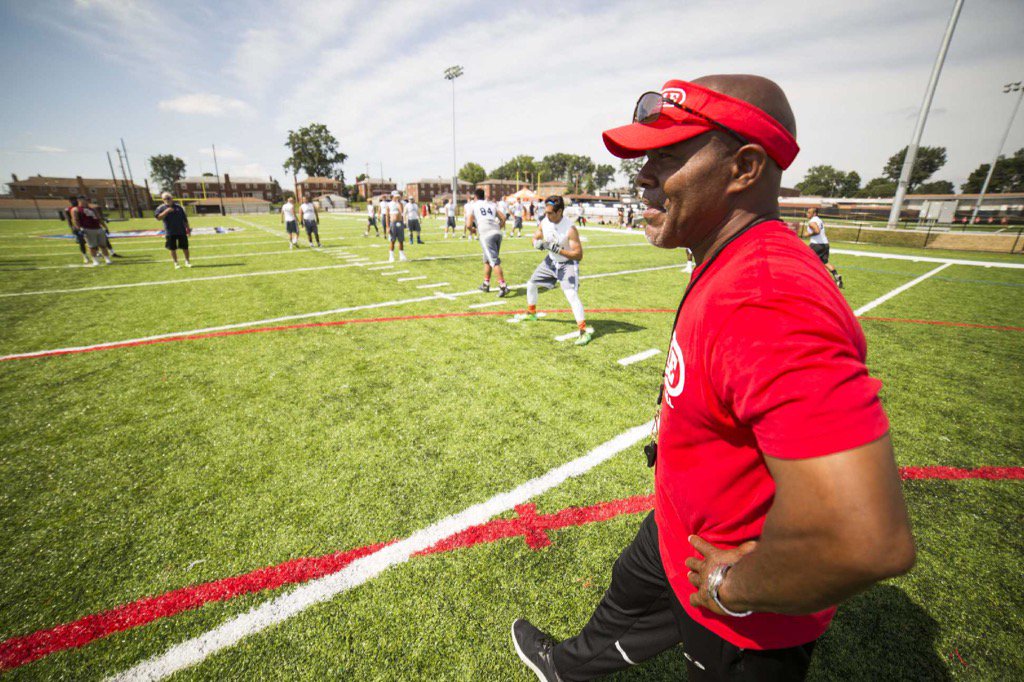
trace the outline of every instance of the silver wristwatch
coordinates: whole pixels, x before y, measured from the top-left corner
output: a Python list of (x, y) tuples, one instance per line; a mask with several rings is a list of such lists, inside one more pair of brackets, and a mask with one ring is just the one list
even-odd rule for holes
[(710, 574), (708, 578), (708, 591), (712, 599), (719, 608), (726, 614), (737, 618), (749, 616), (753, 613), (751, 610), (744, 612), (736, 612), (732, 611), (723, 605), (719, 598), (718, 592), (727, 572), (728, 572), (734, 564), (722, 564), (715, 567)]

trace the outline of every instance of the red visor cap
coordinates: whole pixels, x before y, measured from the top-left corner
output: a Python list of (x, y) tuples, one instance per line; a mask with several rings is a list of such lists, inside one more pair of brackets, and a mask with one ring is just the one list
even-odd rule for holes
[[(666, 98), (689, 107), (730, 128), (752, 142), (761, 145), (782, 170), (788, 168), (799, 152), (799, 147), (791, 134), (771, 116), (749, 103), (686, 81), (672, 80), (665, 83), (660, 92)], [(646, 151), (678, 143), (717, 128), (706, 120), (665, 103), (657, 120), (650, 124), (634, 123), (605, 131), (602, 136), (607, 149), (618, 158), (635, 158), (643, 155)]]

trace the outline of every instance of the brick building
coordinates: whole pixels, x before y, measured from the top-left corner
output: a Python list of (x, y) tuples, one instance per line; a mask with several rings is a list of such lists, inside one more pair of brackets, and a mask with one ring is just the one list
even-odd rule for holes
[(385, 180), (381, 178), (365, 178), (365, 179), (357, 181), (356, 186), (360, 199), (365, 200), (369, 197), (373, 197), (383, 194), (390, 194), (390, 192), (397, 189), (397, 185), (391, 179)]
[(568, 190), (568, 186), (566, 182), (562, 181), (548, 181), (539, 184), (536, 191), (540, 196), (545, 197), (553, 195), (565, 195)]
[[(433, 202), (442, 195), (450, 198), (452, 182), (450, 178), (439, 177), (422, 179), (405, 185), (405, 194), (411, 196), (417, 203), (422, 204)], [(468, 196), (474, 188), (472, 184), (462, 180), (458, 180), (458, 193), (461, 198), (464, 194)]]
[(484, 189), (485, 200), (492, 201), (497, 201), (520, 190), (529, 186), (528, 183), (513, 180), (495, 179), (488, 179), (476, 184), (476, 189)]
[(282, 193), (278, 182), (271, 178), (267, 179), (241, 176), (232, 178), (229, 174), (223, 174), (223, 184), (217, 176), (193, 176), (184, 178), (175, 182), (174, 187), (174, 193), (179, 197), (185, 199), (198, 199), (223, 196), (229, 198), (248, 198), (261, 199), (267, 201), (275, 201), (280, 199)]
[(325, 177), (309, 177), (297, 183), (296, 188), (298, 196), (304, 199), (312, 200), (324, 195), (334, 194), (339, 195), (344, 195), (344, 185), (341, 180)]
[(12, 199), (27, 200), (66, 199), (70, 196), (87, 196), (90, 202), (110, 211), (129, 207), (125, 202), (128, 198), (125, 193), (132, 192), (138, 205), (144, 209), (150, 209), (152, 203), (146, 188), (138, 185), (130, 186), (120, 181), (116, 183), (111, 179), (84, 178), (80, 176), (72, 178), (40, 176), (32, 176), (22, 180), (12, 173), (12, 181), (8, 183)]

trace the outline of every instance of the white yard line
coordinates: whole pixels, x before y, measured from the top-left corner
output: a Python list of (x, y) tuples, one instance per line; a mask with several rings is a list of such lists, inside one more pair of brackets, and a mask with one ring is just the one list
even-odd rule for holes
[(650, 349), (618, 360), (618, 365), (627, 366), (642, 361), (660, 354), (662, 352), (658, 349)]
[[(8, 254), (17, 257), (64, 257), (81, 254), (74, 240), (69, 240), (67, 244), (55, 245), (54, 250), (41, 251), (26, 253)], [(243, 245), (279, 243), (279, 240), (267, 240), (224, 242), (213, 244), (201, 243), (197, 237), (190, 237), (190, 244), (200, 245), (204, 248), (220, 248)], [(120, 252), (124, 254), (132, 254), (142, 252), (162, 252), (167, 250), (163, 247), (145, 248), (129, 248)], [(115, 249), (132, 245), (136, 242), (125, 239), (115, 239), (111, 242)], [(8, 247), (2, 247), (5, 252), (9, 249), (16, 248), (31, 248), (29, 247)], [(1, 264), (7, 259), (0, 259)], [(75, 248), (65, 248), (70, 246)]]
[(80, 293), (84, 292), (176, 284), (180, 284), (261, 276), (267, 276), (353, 267), (361, 267), (362, 264), (344, 263), (307, 267), (273, 271), (264, 271), (200, 277), (185, 277), (178, 279), (153, 281), (63, 289), (43, 290), (7, 293), (0, 294), (0, 298), (50, 294)]
[[(435, 291), (432, 296), (397, 300), (305, 313), (263, 319), (205, 328), (166, 333), (143, 337), (80, 346), (25, 352), (0, 356), (0, 361), (44, 356), (52, 353), (96, 350), (123, 345), (175, 337), (229, 330), (332, 315), (341, 313), (426, 302), (436, 302), (437, 298), (453, 301), (458, 297), (477, 295), (482, 293), (478, 288), (452, 294)], [(353, 267), (350, 263), (298, 269), (302, 271), (308, 271), (338, 268)], [(608, 273), (599, 273), (588, 277), (606, 277), (621, 274), (635, 274), (643, 269)], [(247, 276), (255, 273), (243, 273), (239, 275), (224, 275), (215, 278)], [(170, 280), (171, 283), (194, 281), (201, 278), (194, 279)], [(666, 265), (648, 269), (654, 271), (665, 269)], [(510, 288), (524, 288), (526, 283), (510, 286)], [(547, 315), (543, 312), (539, 312), (538, 317)], [(580, 278), (587, 279), (588, 275)]]
[(497, 306), (504, 305), (509, 301), (501, 300), (494, 301), (474, 304), (467, 306), (472, 309), (475, 308), (481, 308)]
[(399, 278), (395, 281), (400, 282), (416, 281), (428, 278), (425, 276), (415, 276), (413, 277), (409, 277)]
[(962, 259), (954, 259), (889, 253), (842, 249), (834, 249), (830, 252), (836, 254), (918, 262), (987, 267), (993, 267), (1015, 269), (1024, 269), (1024, 263), (1014, 263), (994, 261), (985, 261)]
[(427, 284), (419, 285), (415, 288), (422, 289), (435, 288), (445, 286), (449, 286), (449, 282), (441, 282), (437, 283)]
[(375, 271), (392, 270), (396, 266), (390, 265), (385, 265), (387, 266), (382, 266), (367, 268), (368, 271)]
[(854, 315), (860, 316), (925, 280), (947, 268), (950, 267), (951, 263), (944, 263), (944, 264), (896, 288), (884, 295), (855, 310)]
[(176, 645), (166, 651), (108, 679), (112, 682), (125, 682), (137, 680), (160, 680), (199, 663), (215, 653), (233, 646), (246, 637), (283, 622), (313, 606), (330, 600), (373, 579), (391, 567), (407, 562), (413, 555), (473, 526), (482, 523), (560, 485), (569, 479), (582, 475), (649, 436), (653, 424), (649, 422), (630, 429), (595, 448), (583, 456), (557, 467), (506, 492), (498, 493), (489, 499), (438, 521), (370, 555), (356, 560), (337, 572), (304, 584), (294, 590), (266, 602), (198, 636)]
[(380, 272), (379, 274), (382, 276), (392, 276), (402, 274), (406, 274), (411, 271), (405, 270), (398, 270), (396, 271)]

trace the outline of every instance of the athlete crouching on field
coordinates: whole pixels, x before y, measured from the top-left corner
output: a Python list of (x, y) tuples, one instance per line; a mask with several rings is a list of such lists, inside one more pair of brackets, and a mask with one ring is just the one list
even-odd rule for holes
[(661, 392), (658, 437), (646, 450), (654, 472), (655, 506), (613, 567), (610, 587), (581, 633), (557, 644), (523, 619), (511, 626), (517, 652), (542, 680), (586, 680), (637, 664), (681, 643), (690, 680), (791, 680), (805, 677), (815, 642), (827, 629), (839, 603), (882, 579), (908, 572), (916, 555), (884, 411), (878, 399), (880, 383), (867, 374), (865, 338), (852, 311), (816, 257), (777, 217), (781, 173), (796, 157), (795, 121), (785, 95), (774, 82), (755, 76), (729, 75), (666, 83), (661, 92), (645, 93), (637, 103), (632, 124), (604, 132), (605, 146), (618, 157), (648, 156), (638, 178), (646, 203), (647, 237), (656, 248), (692, 248), (696, 265), (674, 325)]

